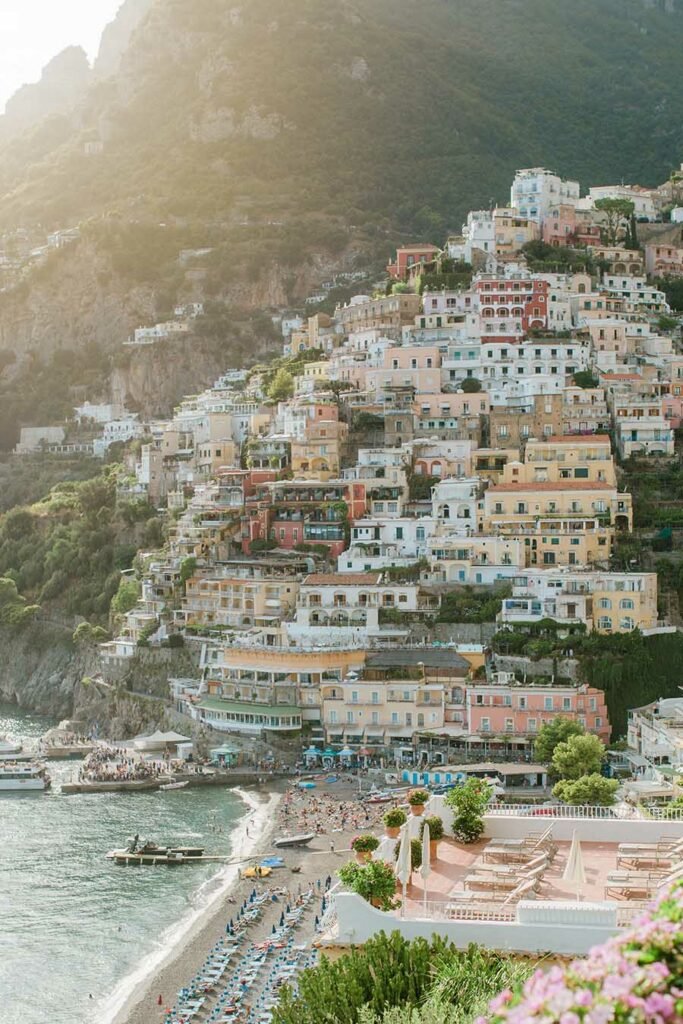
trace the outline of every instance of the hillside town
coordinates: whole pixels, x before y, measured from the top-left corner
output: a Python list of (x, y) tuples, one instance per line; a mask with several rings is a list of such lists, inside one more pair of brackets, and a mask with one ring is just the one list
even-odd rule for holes
[[(176, 709), (216, 730), (252, 736), (274, 732), (300, 738), (312, 750), (395, 765), (529, 759), (535, 735), (559, 714), (608, 742), (613, 728), (603, 691), (541, 659), (532, 668), (507, 655), (500, 637), (516, 638), (676, 632), (660, 606), (656, 572), (636, 570), (618, 554), (633, 528), (633, 500), (623, 484), (623, 463), (671, 460), (683, 414), (683, 358), (679, 326), (659, 281), (683, 275), (678, 176), (657, 191), (623, 186), (588, 191), (540, 167), (517, 172), (508, 206), (470, 212), (460, 237), (400, 248), (388, 266), (388, 281), (372, 295), (356, 295), (329, 315), (284, 316), (282, 356), (267, 365), (228, 369), (207, 391), (184, 398), (169, 420), (142, 424), (119, 406), (84, 403), (75, 414), (103, 427), (100, 455), (113, 440), (128, 442), (119, 490), (128, 497), (168, 510), (168, 546), (141, 556), (139, 599), (120, 621), (118, 634), (100, 647), (103, 664), (122, 665), (143, 646), (193, 646), (199, 665), (196, 678), (171, 681)], [(175, 310), (184, 327), (202, 311), (196, 305)], [(647, 229), (678, 241), (638, 243)]]

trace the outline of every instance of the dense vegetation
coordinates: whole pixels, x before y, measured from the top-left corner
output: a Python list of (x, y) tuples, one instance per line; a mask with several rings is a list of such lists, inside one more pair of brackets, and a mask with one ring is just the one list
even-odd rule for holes
[[(14, 508), (0, 519), (0, 576), (15, 582), (19, 594), (42, 606), (55, 607), (69, 616), (77, 615), (101, 623), (107, 622), (111, 601), (119, 591), (122, 570), (131, 568), (139, 544), (157, 544), (161, 541), (160, 524), (149, 506), (139, 507), (116, 501), (116, 467), (109, 467), (98, 476), (83, 482), (66, 482), (55, 485), (45, 498), (32, 506)], [(115, 604), (115, 611), (125, 608), (127, 596), (124, 590)]]
[(319, 966), (302, 973), (297, 996), (286, 988), (273, 1016), (274, 1024), (468, 1024), (487, 1008), (489, 1000), (501, 990), (521, 984), (531, 973), (531, 966), (473, 946), (466, 951), (462, 951), (436, 937), (430, 943), (423, 939), (408, 942), (397, 931), (388, 937), (383, 932), (333, 963), (324, 958)]
[[(544, 163), (587, 181), (621, 180), (622, 175), (646, 183), (662, 180), (679, 160), (681, 129), (674, 116), (680, 90), (683, 13), (639, 0), (527, 0), (425, 0), (417, 7), (408, 0), (368, 0), (363, 4), (333, 0), (280, 0), (275, 11), (270, 0), (193, 0), (165, 0), (155, 5), (124, 60), (121, 85), (100, 82), (93, 87), (77, 119), (55, 117), (21, 138), (2, 154), (3, 222), (67, 223), (107, 210), (131, 213), (136, 220), (211, 222), (243, 234), (238, 245), (245, 261), (289, 262), (313, 251), (339, 252), (359, 226), (380, 238), (387, 228), (434, 239), (459, 226), (466, 209), (487, 206), (492, 195), (504, 199), (515, 167)], [(105, 121), (108, 126), (104, 154), (96, 159), (83, 158), (83, 143)], [(231, 274), (242, 264), (228, 245), (224, 265)]]
[(545, 635), (541, 636), (506, 630), (499, 632), (492, 641), (494, 650), (503, 653), (558, 660), (567, 657), (576, 657), (579, 662), (581, 677), (589, 684), (604, 691), (614, 738), (625, 735), (628, 709), (642, 706), (660, 698), (678, 696), (680, 684), (680, 665), (683, 661), (683, 633), (675, 633), (645, 637), (638, 631), (608, 635), (592, 634), (561, 637), (546, 623)]

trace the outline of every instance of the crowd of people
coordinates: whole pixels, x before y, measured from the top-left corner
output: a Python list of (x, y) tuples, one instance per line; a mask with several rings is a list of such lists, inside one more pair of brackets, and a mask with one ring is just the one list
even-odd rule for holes
[(309, 790), (303, 790), (293, 787), (285, 795), (278, 812), (280, 826), (288, 832), (302, 833), (313, 832), (321, 835), (336, 832), (359, 831), (371, 830), (380, 823), (387, 806), (381, 804), (374, 804), (354, 799), (341, 799), (330, 794), (323, 793), (319, 794)]
[(131, 756), (129, 751), (121, 751), (114, 748), (98, 747), (85, 760), (79, 772), (79, 782), (127, 782), (152, 780), (168, 774), (168, 765), (163, 761), (149, 761), (136, 757)]

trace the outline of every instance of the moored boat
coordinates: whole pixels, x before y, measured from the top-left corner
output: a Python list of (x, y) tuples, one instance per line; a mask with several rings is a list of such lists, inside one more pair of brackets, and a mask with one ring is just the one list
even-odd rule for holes
[(51, 780), (44, 766), (36, 762), (5, 762), (0, 763), (0, 792), (22, 792), (45, 791), (51, 786)]
[(315, 837), (315, 833), (309, 833), (298, 835), (281, 837), (273, 841), (272, 845), (276, 847), (300, 847), (308, 845)]

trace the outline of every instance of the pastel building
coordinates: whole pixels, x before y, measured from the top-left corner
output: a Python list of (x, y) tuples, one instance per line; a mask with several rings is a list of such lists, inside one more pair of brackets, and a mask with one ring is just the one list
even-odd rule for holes
[(618, 573), (565, 569), (558, 570), (528, 570), (513, 579), (513, 592), (511, 597), (503, 600), (498, 620), (501, 624), (513, 627), (517, 625), (527, 626), (548, 618), (568, 628), (582, 624), (589, 631), (606, 633), (629, 632), (635, 629), (648, 630), (656, 628), (658, 623), (657, 592), (657, 573)]
[(544, 725), (561, 716), (577, 721), (590, 733), (598, 736), (605, 742), (609, 741), (611, 730), (603, 691), (581, 684), (558, 685), (553, 683), (521, 684), (509, 672), (494, 673), (491, 679), (484, 682), (468, 682), (466, 693), (466, 720), (468, 731), (483, 737), (488, 736), (522, 737), (532, 740)]

